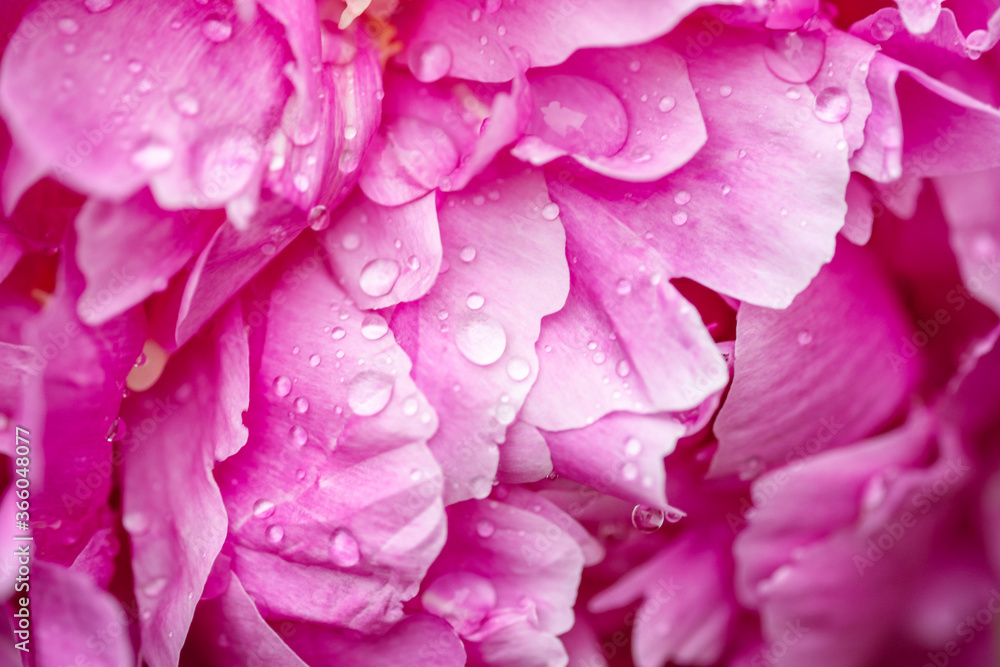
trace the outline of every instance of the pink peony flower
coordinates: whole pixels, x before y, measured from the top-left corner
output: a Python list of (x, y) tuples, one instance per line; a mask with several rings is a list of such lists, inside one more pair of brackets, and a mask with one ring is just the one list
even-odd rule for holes
[(0, 453), (7, 459), (0, 478), (0, 585), (9, 622), (1, 632), (5, 664), (196, 665), (644, 666), (994, 665), (1000, 594), (997, 351), (1000, 311), (996, 180), (1000, 171), (1000, 12), (976, 0), (877, 7), (799, 0), (769, 2), (328, 0), (15, 0), (0, 7), (0, 157)]

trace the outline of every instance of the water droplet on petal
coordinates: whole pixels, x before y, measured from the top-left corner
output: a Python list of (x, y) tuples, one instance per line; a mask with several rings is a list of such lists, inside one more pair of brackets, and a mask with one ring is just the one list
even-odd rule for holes
[(884, 17), (881, 17), (875, 21), (871, 27), (871, 33), (873, 38), (877, 41), (884, 41), (889, 39), (895, 34), (895, 26), (892, 20)]
[(79, 32), (80, 27), (77, 21), (71, 18), (63, 18), (58, 20), (57, 25), (58, 29), (64, 34), (69, 35), (73, 35)]
[(797, 338), (799, 345), (803, 346), (807, 346), (812, 342), (813, 338), (810, 332), (804, 330), (798, 333)]
[(343, 339), (346, 335), (346, 331), (341, 327), (334, 327), (331, 332), (331, 336), (333, 340), (339, 340)]
[(84, 0), (84, 5), (86, 9), (92, 13), (98, 13), (108, 9), (113, 5), (113, 0)]
[(302, 172), (293, 176), (293, 185), (299, 192), (304, 193), (309, 189), (311, 182), (308, 176)]
[(301, 396), (295, 399), (294, 404), (295, 408), (298, 413), (302, 414), (308, 411), (309, 406), (309, 402), (307, 398)]
[(146, 534), (150, 526), (149, 518), (143, 512), (128, 512), (122, 516), (122, 525), (132, 536), (140, 536)]
[(624, 296), (629, 294), (632, 289), (632, 284), (628, 279), (622, 278), (617, 282), (616, 287), (616, 292), (620, 295)]
[(477, 310), (483, 307), (485, 300), (483, 296), (477, 293), (470, 293), (467, 298), (466, 303), (467, 307), (472, 310)]
[(542, 217), (550, 221), (554, 220), (559, 217), (560, 210), (558, 205), (554, 203), (550, 203), (545, 205), (542, 209)]
[(254, 517), (261, 519), (266, 519), (273, 515), (275, 511), (275, 504), (273, 501), (266, 499), (259, 499), (254, 504), (252, 510)]
[(631, 371), (630, 366), (627, 360), (622, 359), (617, 363), (616, 368), (616, 373), (619, 377), (624, 378), (628, 376)]
[(669, 508), (665, 514), (666, 520), (671, 523), (676, 523), (680, 521), (686, 514), (675, 508)]
[(275, 394), (280, 397), (285, 397), (290, 393), (292, 385), (291, 380), (286, 376), (277, 376), (273, 382), (273, 389)]
[(479, 536), (483, 538), (489, 538), (496, 532), (496, 526), (490, 519), (482, 519), (477, 522), (476, 531)]
[(636, 505), (633, 510), (631, 516), (632, 523), (635, 528), (641, 532), (646, 533), (652, 533), (659, 529), (664, 524), (665, 515), (664, 511), (658, 508), (642, 505)]
[(530, 375), (531, 367), (528, 361), (518, 357), (512, 357), (507, 364), (507, 372), (509, 377), (515, 381), (519, 382), (525, 380)]
[(140, 73), (143, 69), (142, 63), (137, 60), (132, 59), (127, 65), (128, 70), (132, 73), (136, 74)]
[(106, 440), (109, 442), (119, 441), (125, 436), (126, 428), (124, 420), (120, 417), (116, 417), (109, 428), (108, 432), (106, 434)]
[(622, 467), (622, 475), (625, 480), (630, 481), (635, 480), (638, 476), (639, 470), (635, 463), (630, 462), (626, 462)]
[(197, 116), (200, 111), (200, 104), (197, 98), (185, 91), (181, 91), (174, 94), (171, 99), (172, 104), (175, 110), (180, 114), (184, 116), (191, 117)]
[(360, 551), (358, 543), (352, 535), (345, 529), (337, 529), (331, 537), (329, 550), (331, 558), (335, 564), (341, 567), (352, 567), (358, 563), (360, 559)]
[(484, 314), (474, 313), (466, 317), (456, 331), (455, 338), (456, 345), (461, 353), (472, 363), (483, 366), (489, 365), (499, 360), (506, 348), (507, 340), (506, 333), (501, 325), (494, 319)]
[(168, 582), (166, 578), (161, 577), (152, 580), (144, 586), (142, 590), (145, 595), (149, 597), (158, 597), (165, 589)]
[(851, 100), (848, 94), (844, 89), (837, 87), (829, 87), (822, 90), (816, 97), (814, 110), (817, 118), (828, 123), (837, 123), (842, 121), (849, 115), (851, 107)]
[(788, 99), (793, 100), (799, 100), (801, 97), (801, 92), (797, 88), (791, 87), (786, 90), (785, 95)]
[(722, 97), (727, 98), (732, 94), (733, 90), (731, 86), (727, 85), (720, 86), (719, 92)]
[(674, 225), (679, 226), (683, 226), (688, 220), (688, 214), (684, 211), (678, 211), (673, 213), (671, 219)]
[(393, 377), (372, 370), (358, 374), (351, 382), (348, 393), (348, 404), (356, 416), (372, 416), (382, 411), (390, 401), (394, 387)]
[(674, 199), (675, 204), (680, 205), (684, 205), (691, 201), (691, 195), (688, 191), (681, 190), (675, 194)]
[(388, 332), (388, 325), (385, 319), (381, 316), (377, 314), (370, 314), (365, 317), (361, 326), (361, 333), (364, 338), (368, 340), (378, 340), (385, 336)]
[(317, 205), (310, 210), (308, 217), (308, 222), (311, 228), (315, 231), (322, 231), (328, 228), (330, 223), (330, 215), (326, 206), (321, 205)]
[(821, 31), (772, 31), (763, 57), (768, 68), (775, 76), (789, 83), (803, 83), (812, 79), (820, 69), (825, 55), (825, 37)]
[(415, 397), (411, 396), (404, 400), (402, 407), (403, 414), (407, 416), (412, 416), (416, 414), (419, 408), (419, 400)]
[(267, 541), (273, 544), (279, 543), (284, 538), (284, 529), (279, 525), (273, 525), (268, 527), (265, 534)]
[(675, 108), (676, 104), (676, 99), (670, 96), (665, 96), (660, 99), (658, 103), (658, 108), (661, 112), (666, 113), (670, 111)]
[(460, 259), (464, 262), (470, 262), (474, 260), (477, 253), (476, 249), (472, 246), (464, 246), (460, 251), (459, 255)]
[(628, 67), (631, 72), (636, 72), (640, 71), (641, 67), (641, 62), (637, 60), (634, 60), (630, 62)]
[(309, 357), (309, 362), (310, 366), (314, 367), (318, 366), (321, 362), (321, 358), (319, 354), (314, 354)]
[(300, 425), (294, 425), (289, 432), (289, 437), (290, 441), (293, 445), (301, 447), (301, 446), (305, 445), (308, 440), (308, 432)]
[(409, 49), (407, 63), (414, 77), (419, 81), (426, 83), (437, 81), (446, 76), (452, 67), (453, 57), (451, 49), (445, 44), (438, 42), (423, 42), (415, 45)]
[(376, 297), (385, 296), (391, 292), (400, 274), (400, 266), (394, 259), (379, 259), (371, 260), (362, 268), (359, 279), (359, 285), (362, 291), (369, 296)]
[(641, 441), (634, 437), (629, 437), (625, 443), (625, 452), (627, 456), (634, 457), (639, 455), (642, 450), (642, 445)]
[(233, 27), (230, 21), (219, 15), (215, 14), (208, 17), (202, 25), (202, 34), (209, 40), (215, 43), (221, 43), (226, 41), (232, 36)]

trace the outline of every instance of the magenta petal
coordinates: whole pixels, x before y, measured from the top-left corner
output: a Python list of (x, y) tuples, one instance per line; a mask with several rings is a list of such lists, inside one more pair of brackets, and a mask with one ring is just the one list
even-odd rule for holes
[(507, 426), (513, 423), (539, 370), (535, 346), (542, 317), (561, 308), (565, 300), (567, 278), (564, 231), (549, 200), (542, 173), (530, 170), (508, 173), (492, 187), (478, 186), (447, 197), (439, 215), (444, 257), (443, 270), (430, 292), (418, 302), (415, 378), (442, 417), (441, 427), (429, 444), (445, 472), (445, 503), (488, 495), (498, 462), (497, 442), (502, 442)]
[(459, 157), (456, 147), (445, 131), (419, 118), (402, 117), (382, 126), (360, 171), (359, 184), (363, 192), (373, 201), (386, 206), (396, 206), (412, 201), (437, 187), (442, 178), (451, 173), (458, 164)]
[[(526, 139), (514, 148), (513, 155), (537, 165), (543, 164), (562, 154), (572, 154), (575, 159), (597, 173), (626, 181), (646, 182), (660, 179), (688, 162), (706, 142), (706, 131), (683, 57), (661, 43), (623, 49), (582, 51), (554, 70), (559, 74), (532, 77), (532, 91), (535, 98), (535, 114)], [(591, 126), (607, 128), (601, 142), (593, 143), (598, 135)], [(589, 143), (581, 142), (580, 133), (585, 133)], [(571, 92), (570, 81), (575, 83), (576, 92)]]
[[(859, 149), (864, 142), (864, 131), (867, 119), (872, 110), (872, 100), (866, 83), (871, 62), (878, 48), (852, 35), (839, 31), (833, 31), (826, 36), (824, 63), (820, 67), (820, 73), (807, 84), (815, 97), (815, 113), (824, 119), (842, 124), (849, 156)], [(844, 100), (849, 100), (849, 107), (845, 112), (842, 107)], [(797, 87), (790, 87), (789, 91), (801, 92)]]
[(227, 665), (252, 665), (256, 663), (270, 667), (307, 667), (305, 662), (295, 654), (278, 632), (264, 621), (253, 600), (246, 591), (238, 578), (234, 576), (226, 590), (221, 595), (199, 603), (191, 629), (191, 637), (185, 650), (185, 660), (182, 664)]
[(554, 470), (560, 475), (605, 493), (635, 502), (663, 508), (668, 507), (665, 491), (665, 475), (663, 458), (674, 450), (678, 439), (685, 434), (684, 425), (667, 417), (634, 415), (627, 413), (616, 413), (604, 417), (592, 425), (581, 429), (544, 433), (551, 454)]
[(132, 667), (135, 663), (135, 657), (129, 638), (129, 619), (116, 599), (110, 594), (99, 588), (85, 575), (45, 561), (34, 561), (32, 565), (30, 586), (31, 640), (28, 644), (37, 665), (56, 665), (85, 664), (97, 667)]
[(776, 0), (764, 26), (773, 30), (795, 30), (801, 27), (819, 11), (819, 0)]
[(132, 537), (132, 569), (138, 606), (144, 658), (154, 666), (176, 664), (212, 564), (226, 539), (227, 523), (222, 498), (212, 472), (217, 459), (236, 451), (247, 441), (241, 413), (248, 407), (248, 349), (239, 308), (233, 307), (221, 312), (212, 331), (196, 339), (171, 358), (163, 375), (150, 391), (136, 394), (124, 403), (123, 418), (132, 425), (132, 433), (124, 441), (125, 460), (123, 525)]
[[(528, 7), (511, 1), (484, 5), (477, 0), (425, 0), (410, 7), (402, 19), (404, 42), (421, 50), (409, 56), (410, 67), (417, 75), (428, 70), (428, 64), (420, 55), (434, 52), (427, 49), (427, 43), (446, 45), (449, 57), (434, 68), (442, 70), (438, 77), (448, 74), (454, 77), (488, 82), (508, 81), (516, 75), (515, 65), (507, 57), (508, 50), (519, 50), (529, 57), (532, 68), (560, 64), (577, 49), (598, 46), (620, 46), (643, 43), (667, 32), (691, 12), (708, 3), (697, 0), (663, 3), (651, 1), (612, 0), (568, 6), (553, 0), (543, 0)], [(716, 18), (704, 21), (721, 30), (725, 27)]]
[[(441, 500), (441, 473), (425, 443), (437, 426), (436, 417), (410, 377), (410, 363), (381, 316), (360, 311), (332, 279), (321, 260), (320, 247), (302, 238), (246, 290), (247, 322), (256, 329), (251, 366), (259, 369), (252, 380), (250, 406), (245, 419), (250, 432), (248, 445), (216, 469), (230, 521), (229, 538), (234, 550), (233, 569), (266, 618), (290, 618), (334, 624), (366, 632), (380, 632), (402, 616), (401, 603), (414, 595), (418, 583), (444, 543), (444, 515)], [(330, 314), (321, 320), (313, 319), (320, 312)]]
[(871, 237), (874, 222), (873, 197), (872, 193), (859, 176), (853, 174), (847, 186), (845, 197), (848, 208), (844, 226), (841, 230), (841, 235), (856, 245), (866, 245)]
[(505, 441), (499, 451), (497, 478), (501, 483), (518, 484), (538, 481), (553, 473), (553, 466), (548, 446), (545, 438), (537, 428), (521, 421), (516, 421), (507, 430)]
[[(77, 190), (105, 199), (123, 200), (148, 184), (164, 208), (211, 208), (225, 202), (253, 183), (263, 146), (276, 122), (274, 115), (286, 96), (280, 71), (288, 52), (281, 27), (263, 12), (250, 24), (227, 12), (195, 3), (149, 12), (142, 2), (117, 2), (104, 12), (92, 13), (78, 3), (59, 8), (59, 21), (49, 19), (39, 24), (36, 36), (5, 52), (0, 80), (0, 106), (19, 148), (40, 160), (48, 173)], [(218, 172), (225, 172), (225, 184), (219, 181)]]
[[(909, 327), (894, 293), (869, 251), (841, 242), (836, 258), (786, 310), (776, 311), (743, 303), (738, 314), (734, 381), (714, 426), (720, 445), (711, 467), (714, 474), (737, 473), (750, 478), (767, 467), (813, 454), (820, 449), (852, 443), (887, 422), (903, 404), (916, 377), (916, 364), (908, 364), (899, 353)], [(864, 329), (845, 329), (843, 323), (848, 317), (866, 322)]]
[(374, 203), (358, 192), (333, 214), (335, 221), (322, 237), (324, 246), (329, 253), (331, 267), (343, 288), (361, 309), (379, 309), (422, 298), (433, 285), (441, 266), (442, 252), (435, 193), (430, 193), (411, 203), (391, 208)]
[(168, 281), (194, 254), (200, 250), (223, 220), (220, 215), (195, 211), (167, 212), (159, 208), (147, 189), (121, 204), (90, 199), (77, 217), (77, 261), (87, 281), (87, 286), (76, 307), (84, 323), (99, 324), (141, 302), (152, 293), (165, 289)]

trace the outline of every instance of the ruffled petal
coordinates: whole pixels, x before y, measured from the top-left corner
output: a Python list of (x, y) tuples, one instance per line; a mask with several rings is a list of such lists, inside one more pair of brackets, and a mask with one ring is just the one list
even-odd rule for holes
[(176, 665), (211, 568), (225, 541), (227, 530), (225, 507), (212, 472), (217, 459), (239, 450), (247, 441), (247, 430), (242, 424), (242, 414), (249, 404), (249, 369), (247, 340), (238, 306), (222, 311), (211, 329), (171, 358), (163, 375), (150, 391), (135, 394), (124, 403), (122, 415), (132, 429), (123, 443), (125, 470), (123, 485), (123, 524), (131, 537), (132, 571), (140, 617), (143, 657), (153, 666)]
[[(746, 479), (773, 465), (810, 455), (820, 450), (850, 443), (883, 425), (899, 411), (917, 376), (917, 365), (905, 363), (899, 352), (909, 327), (894, 293), (870, 253), (849, 243), (841, 243), (836, 258), (786, 310), (775, 311), (746, 304), (741, 306), (738, 318), (734, 382), (713, 426), (720, 444), (711, 469), (714, 474), (740, 473)], [(867, 323), (863, 329), (843, 327), (846, 318)]]
[(343, 288), (361, 309), (384, 308), (421, 298), (431, 289), (441, 267), (442, 253), (435, 194), (431, 193), (411, 203), (391, 208), (374, 203), (358, 192), (334, 213), (335, 222), (321, 238), (329, 254), (331, 267)]
[(561, 308), (565, 300), (567, 280), (564, 230), (550, 204), (542, 173), (532, 170), (514, 171), (513, 164), (493, 186), (480, 185), (447, 197), (438, 215), (444, 252), (443, 271), (429, 293), (412, 307), (418, 310), (406, 335), (416, 341), (415, 378), (442, 416), (441, 427), (429, 443), (446, 476), (445, 497), (447, 503), (487, 495), (498, 465), (497, 443), (503, 441), (506, 428), (513, 423), (539, 370), (535, 346), (542, 317)]
[(499, 451), (497, 478), (501, 483), (518, 484), (538, 481), (553, 473), (553, 465), (546, 439), (538, 429), (522, 421), (516, 421), (507, 430), (505, 441)]
[[(527, 6), (508, 1), (492, 1), (484, 5), (476, 0), (426, 0), (409, 6), (400, 19), (402, 35), (406, 44), (413, 45), (404, 57), (415, 74), (432, 69), (439, 75), (488, 82), (506, 81), (515, 77), (516, 67), (507, 56), (508, 50), (520, 51), (527, 55), (532, 67), (545, 67), (562, 63), (577, 49), (599, 46), (622, 46), (643, 43), (669, 31), (686, 16), (707, 3), (700, 0), (687, 0), (671, 3), (619, 0), (575, 5), (546, 0)], [(726, 27), (717, 18), (706, 18), (701, 22), (714, 33)], [(432, 47), (444, 46), (445, 51), (436, 54)], [(433, 67), (429, 67), (428, 58), (432, 58)]]
[[(256, 368), (246, 420), (250, 432), (248, 445), (216, 469), (230, 521), (230, 540), (233, 546), (233, 569), (265, 616), (329, 623), (366, 632), (381, 632), (402, 616), (401, 603), (416, 594), (416, 586), (445, 541), (440, 471), (425, 443), (437, 426), (435, 415), (409, 376), (410, 363), (380, 315), (360, 312), (324, 268), (321, 247), (302, 238), (244, 293), (246, 320), (251, 328), (251, 367)], [(329, 313), (328, 319), (313, 319), (318, 312)]]

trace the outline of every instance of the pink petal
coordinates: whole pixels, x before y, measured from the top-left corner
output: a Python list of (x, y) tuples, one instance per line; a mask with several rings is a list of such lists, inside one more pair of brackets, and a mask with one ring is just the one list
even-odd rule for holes
[(513, 171), (513, 164), (494, 186), (477, 186), (447, 197), (438, 215), (445, 256), (441, 274), (429, 293), (412, 307), (420, 313), (412, 319), (411, 337), (417, 342), (414, 377), (443, 417), (440, 429), (429, 444), (445, 472), (445, 503), (488, 495), (498, 462), (497, 442), (502, 442), (507, 426), (513, 423), (539, 370), (535, 346), (542, 317), (561, 308), (565, 300), (566, 278), (563, 228), (552, 211), (543, 177), (538, 171)]
[(217, 457), (237, 451), (246, 442), (247, 432), (240, 417), (248, 405), (248, 348), (239, 308), (232, 307), (222, 312), (206, 336), (197, 338), (171, 358), (164, 373), (152, 389), (129, 398), (123, 408), (123, 418), (133, 426), (122, 447), (126, 455), (123, 488), (123, 524), (130, 535), (136, 599), (139, 607), (143, 655), (152, 665), (176, 664), (211, 568), (226, 538), (227, 522), (221, 495), (212, 473)]
[(505, 441), (499, 451), (497, 478), (501, 483), (517, 484), (534, 482), (542, 479), (553, 473), (553, 466), (548, 446), (545, 438), (537, 428), (521, 421), (515, 421), (507, 430)]
[[(531, 78), (536, 111), (526, 138), (514, 148), (513, 155), (538, 165), (567, 154), (597, 173), (627, 181), (645, 182), (660, 179), (688, 162), (706, 142), (706, 130), (683, 58), (660, 42), (639, 47), (608, 50), (589, 50), (578, 53), (552, 73)], [(592, 126), (615, 129), (599, 144), (592, 144), (598, 136)]]
[(848, 208), (844, 226), (840, 232), (842, 236), (857, 245), (865, 245), (871, 237), (875, 216), (873, 208), (873, 196), (871, 192), (859, 176), (852, 175), (847, 187), (845, 197)]
[(82, 319), (89, 324), (100, 324), (145, 300), (150, 294), (165, 289), (168, 281), (194, 254), (200, 250), (223, 221), (222, 215), (193, 211), (167, 212), (158, 208), (149, 190), (144, 190), (122, 204), (90, 199), (77, 218), (77, 261), (88, 283), (76, 307)]
[(135, 663), (135, 656), (129, 638), (129, 620), (117, 600), (107, 592), (96, 587), (88, 577), (61, 566), (38, 560), (32, 563), (30, 604), (31, 622), (30, 640), (27, 645), (37, 665), (58, 665), (80, 663), (101, 667), (132, 667)]
[(801, 27), (819, 11), (819, 0), (777, 0), (766, 21), (765, 27), (774, 30), (795, 30)]
[(445, 131), (421, 119), (404, 116), (382, 126), (369, 154), (361, 168), (359, 184), (364, 193), (374, 201), (387, 206), (397, 206), (417, 199), (437, 187), (440, 181), (457, 167), (459, 158), (456, 147)]
[(391, 208), (378, 205), (358, 192), (333, 214), (336, 221), (321, 237), (330, 257), (331, 267), (343, 288), (362, 309), (385, 308), (406, 301), (413, 301), (425, 295), (434, 283), (441, 265), (442, 251), (435, 197), (432, 193), (403, 206)]
[(266, 618), (282, 617), (334, 624), (367, 632), (383, 631), (402, 616), (401, 603), (409, 598), (445, 540), (440, 471), (425, 443), (437, 426), (435, 415), (409, 376), (410, 362), (379, 315), (359, 311), (324, 269), (320, 247), (302, 239), (245, 291), (246, 320), (254, 332), (251, 367), (256, 368), (246, 420), (250, 433), (248, 445), (216, 469), (230, 521), (229, 532), (234, 551), (233, 569)]
[[(282, 28), (262, 12), (252, 24), (209, 6), (189, 5), (171, 10), (147, 12), (141, 2), (115, 2), (108, 10), (94, 14), (79, 4), (60, 8), (58, 19), (42, 21), (35, 36), (5, 54), (0, 82), (0, 107), (20, 148), (40, 160), (47, 172), (74, 189), (106, 199), (123, 200), (150, 184), (160, 205), (169, 209), (218, 206), (253, 184), (262, 149), (275, 124), (274, 110), (284, 103), (281, 68), (287, 53)], [(186, 54), (182, 61), (173, 57), (176, 53)]]
[[(528, 56), (532, 67), (544, 67), (562, 63), (577, 49), (599, 46), (621, 46), (643, 43), (669, 31), (686, 16), (706, 3), (694, 0), (666, 4), (650, 1), (630, 2), (619, 0), (581, 5), (563, 5), (553, 0), (546, 0), (530, 7), (510, 2), (490, 2), (484, 6), (476, 0), (449, 1), (427, 0), (410, 6), (400, 19), (403, 41), (417, 51), (406, 56), (415, 75), (428, 70), (424, 54), (431, 53), (427, 45), (445, 45), (450, 53), (433, 69), (453, 77), (487, 82), (508, 81), (516, 75), (516, 68), (507, 57), (508, 50), (520, 50)], [(721, 31), (725, 26), (717, 19), (709, 18), (702, 21), (707, 26)]]
[[(869, 252), (847, 243), (841, 243), (836, 258), (788, 308), (779, 312), (743, 303), (738, 319), (734, 380), (714, 426), (720, 447), (712, 463), (713, 474), (739, 473), (745, 478), (756, 476), (766, 467), (854, 441), (886, 423), (902, 405), (916, 377), (915, 365), (905, 363), (899, 351), (909, 327), (894, 293)], [(847, 330), (843, 326), (846, 317), (865, 321), (864, 329)]]

